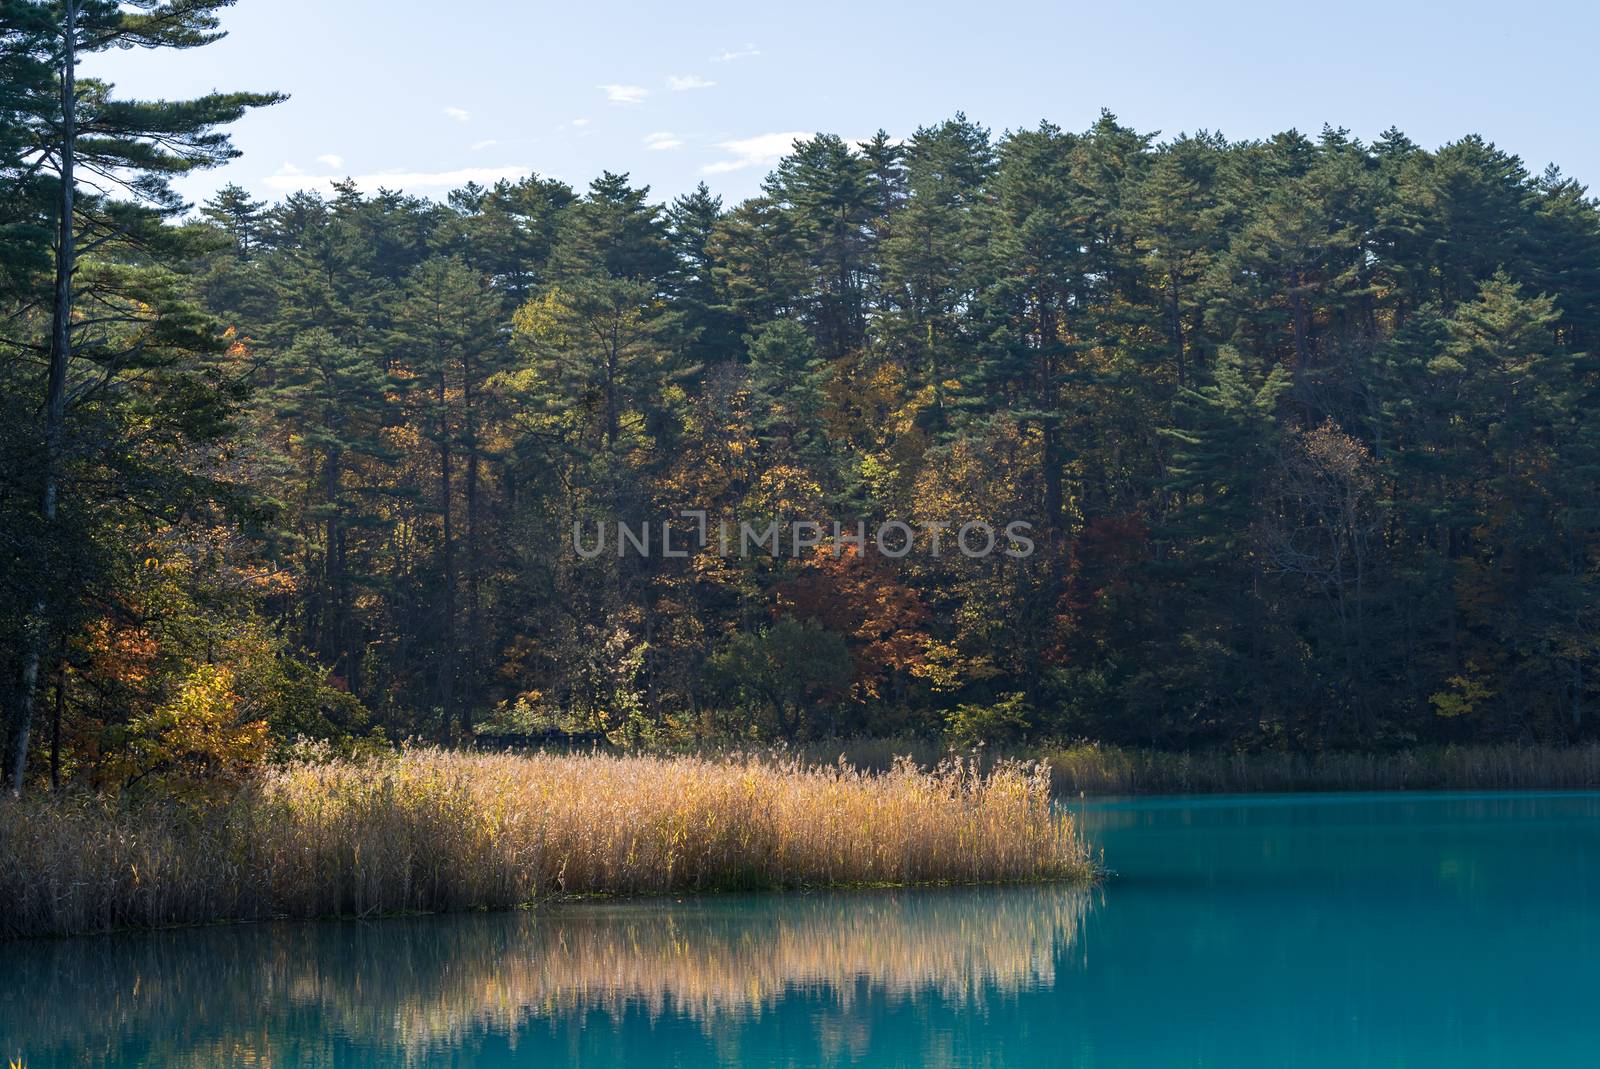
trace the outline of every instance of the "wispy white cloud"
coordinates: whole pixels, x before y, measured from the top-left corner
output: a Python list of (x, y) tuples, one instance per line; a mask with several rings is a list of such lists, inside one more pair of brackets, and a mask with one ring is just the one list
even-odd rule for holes
[(663, 131), (647, 134), (643, 140), (646, 148), (650, 150), (669, 150), (679, 148), (684, 142), (672, 133)]
[(728, 62), (762, 55), (761, 50), (751, 43), (746, 43), (742, 48), (725, 51), (711, 58), (713, 62)]
[(450, 106), (442, 109), (442, 113), (448, 117), (458, 122), (463, 123), (469, 122), (471, 117), (468, 111), (458, 107)]
[(317, 161), (325, 165), (330, 168), (336, 169), (344, 167), (344, 159), (340, 156), (336, 154), (327, 154), (317, 157)]
[(469, 146), (469, 151), (479, 151), (499, 144), (498, 139), (486, 139), (475, 142)]
[(709, 88), (715, 86), (715, 82), (696, 75), (671, 76), (667, 77), (667, 85), (674, 91), (684, 91)]
[(586, 127), (591, 124), (591, 119), (585, 117), (583, 118), (577, 118), (572, 120), (571, 125), (579, 128)]
[(597, 87), (606, 93), (608, 100), (615, 103), (630, 104), (640, 103), (650, 94), (649, 90), (641, 86), (620, 84), (605, 84)]
[(809, 139), (812, 135), (806, 132), (791, 131), (764, 134), (749, 138), (718, 143), (717, 147), (729, 154), (730, 158), (712, 162), (701, 169), (704, 174), (717, 174), (764, 166), (770, 166), (791, 150), (795, 141)]
[[(397, 171), (351, 176), (359, 190), (369, 194), (381, 189), (420, 191), (460, 188), (470, 182), (488, 186), (502, 179), (515, 181), (531, 174), (531, 168), (523, 166), (464, 168), (439, 172)], [(344, 175), (308, 175), (286, 164), (278, 173), (262, 180), (268, 188), (277, 192), (289, 192), (297, 190), (325, 190), (330, 183), (344, 180)]]

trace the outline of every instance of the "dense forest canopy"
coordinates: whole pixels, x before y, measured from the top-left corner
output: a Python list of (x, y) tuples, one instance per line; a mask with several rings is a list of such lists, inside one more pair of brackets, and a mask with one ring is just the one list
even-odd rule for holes
[[(185, 215), (163, 180), (231, 152), (213, 126), (273, 97), (216, 97), (190, 104), (117, 105), (90, 79), (74, 90), (95, 128), (96, 176), (156, 175), (86, 186), (69, 206), (77, 256), (58, 422), (49, 415), (62, 178), (32, 134), (59, 130), (60, 55), (28, 46), (20, 16), (41, 6), (12, 1), (4, 9), (8, 98), (1, 112), (0, 659), (13, 753), (25, 718), (49, 741), (55, 774), (114, 787), (172, 767), (231, 768), (288, 737), (584, 730), (622, 742), (916, 732), (997, 743), (1076, 737), (1167, 747), (1383, 748), (1424, 740), (1569, 739), (1594, 732), (1600, 595), (1600, 207), (1554, 168), (1537, 175), (1478, 135), (1429, 152), (1393, 129), (1369, 145), (1338, 129), (1235, 142), (1210, 132), (1160, 139), (1105, 115), (1082, 133), (1050, 125), (995, 134), (963, 116), (857, 145), (827, 134), (796, 143), (753, 200), (727, 205), (705, 187), (667, 202), (610, 171), (580, 190), (536, 176), (429, 200), (345, 184), (264, 204), (233, 185)], [(688, 540), (694, 509), (717, 521), (909, 522), (1030, 521), (1038, 550), (1025, 558), (917, 552), (898, 559), (825, 544), (798, 556), (576, 554), (573, 525), (677, 523)], [(58, 480), (59, 518), (42, 519), (45, 480)]]

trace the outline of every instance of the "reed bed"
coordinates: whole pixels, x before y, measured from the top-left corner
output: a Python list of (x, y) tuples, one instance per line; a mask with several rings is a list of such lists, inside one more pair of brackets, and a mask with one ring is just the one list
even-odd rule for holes
[(1118, 794), (1286, 792), (1294, 791), (1600, 789), (1600, 744), (1564, 748), (1511, 745), (1444, 746), (1377, 754), (1331, 752), (1309, 755), (1270, 752), (1243, 754), (1142, 751), (1087, 744), (1042, 754), (1058, 793), (1099, 795)]
[(474, 754), (412, 748), (397, 755), (354, 762), (303, 760), (266, 771), (227, 802), (201, 808), (43, 797), (3, 803), (0, 821), (0, 936), (59, 934), (230, 919), (382, 914), (516, 906), (555, 896), (667, 894), (738, 890), (1091, 879), (1094, 867), (1069, 815), (1051, 805), (1050, 773), (1043, 765), (1005, 761), (981, 771), (976, 762), (950, 759), (926, 771), (903, 759), (881, 774), (777, 758)]
[[(1388, 753), (1327, 752), (1315, 754), (1272, 752), (1231, 753), (1223, 751), (1174, 752), (1085, 743), (1070, 746), (1038, 747), (982, 757), (983, 762), (1022, 758), (1043, 762), (1050, 770), (1054, 790), (1061, 796), (1184, 793), (1234, 793), (1311, 791), (1600, 789), (1600, 742), (1563, 747), (1512, 744), (1481, 744), (1420, 747)], [(905, 738), (848, 740), (810, 746), (801, 753), (810, 760), (841, 758), (859, 769), (882, 769), (907, 756), (921, 767), (934, 767), (946, 752), (936, 740)]]

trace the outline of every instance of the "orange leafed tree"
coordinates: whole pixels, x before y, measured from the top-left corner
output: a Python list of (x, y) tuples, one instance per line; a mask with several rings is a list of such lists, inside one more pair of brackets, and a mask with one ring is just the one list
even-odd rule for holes
[(864, 554), (852, 544), (836, 552), (834, 547), (820, 545), (798, 575), (780, 585), (776, 597), (777, 611), (816, 621), (827, 629), (846, 636), (855, 672), (853, 687), (858, 697), (869, 700), (884, 697), (899, 675), (921, 665), (927, 657), (929, 611), (917, 593), (898, 579), (887, 560)]

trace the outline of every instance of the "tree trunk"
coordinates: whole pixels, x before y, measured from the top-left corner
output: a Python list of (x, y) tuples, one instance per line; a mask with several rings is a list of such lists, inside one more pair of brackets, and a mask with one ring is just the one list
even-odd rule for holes
[(341, 551), (342, 531), (340, 523), (339, 488), (341, 477), (340, 453), (330, 450), (324, 462), (323, 475), (323, 490), (328, 511), (324, 531), (323, 580), (322, 585), (326, 602), (322, 608), (317, 647), (325, 662), (341, 672), (344, 667), (340, 663), (343, 633), (343, 589), (345, 581)]
[(1065, 525), (1064, 448), (1055, 351), (1060, 341), (1058, 316), (1049, 295), (1042, 291), (1039, 297), (1038, 327), (1040, 352), (1039, 383), (1039, 406), (1045, 414), (1041, 422), (1041, 451), (1044, 521), (1046, 529), (1047, 605), (1053, 607), (1063, 588), (1066, 538)]
[(610, 333), (610, 342), (605, 355), (606, 446), (609, 452), (614, 450), (619, 433), (618, 392), (619, 354), (618, 350), (620, 345), (616, 316), (613, 315)]
[(1183, 325), (1177, 267), (1173, 264), (1169, 266), (1169, 287), (1172, 343), (1174, 348), (1175, 365), (1177, 385), (1180, 392), (1187, 386), (1186, 341)]
[(464, 354), (462, 363), (464, 422), (466, 456), (465, 489), (467, 517), (466, 548), (466, 573), (468, 605), (467, 664), (463, 700), (462, 727), (470, 735), (480, 673), (479, 655), (483, 638), (481, 630), (479, 513), (479, 453), (476, 432), (476, 414), (474, 409), (473, 372), (470, 355)]
[[(72, 278), (75, 268), (74, 208), (76, 16), (76, 0), (65, 0), (61, 89), (62, 121), (60, 148), (60, 176), (58, 233), (55, 260), (56, 270), (45, 417), (45, 448), (41, 508), (42, 528), (47, 542), (53, 537), (57, 516), (61, 457), (63, 450), (67, 371), (71, 353)], [(42, 592), (36, 600), (21, 674), (12, 746), (11, 791), (20, 796), (26, 772), (30, 737), (41, 659), (46, 638), (48, 607)]]
[(64, 710), (66, 665), (64, 648), (57, 669), (55, 684), (50, 753), (50, 772), (52, 793), (60, 791), (60, 756), (61, 730)]
[[(449, 426), (445, 367), (441, 356), (437, 396), (440, 463), (440, 504), (442, 511), (442, 569), (444, 580), (444, 630), (445, 648), (440, 670), (439, 688), (445, 733), (449, 733), (455, 702), (454, 687), (459, 647), (456, 630), (456, 580), (453, 547), (452, 474), (452, 452), (449, 439)], [(463, 730), (470, 728), (470, 714), (463, 714)]]

